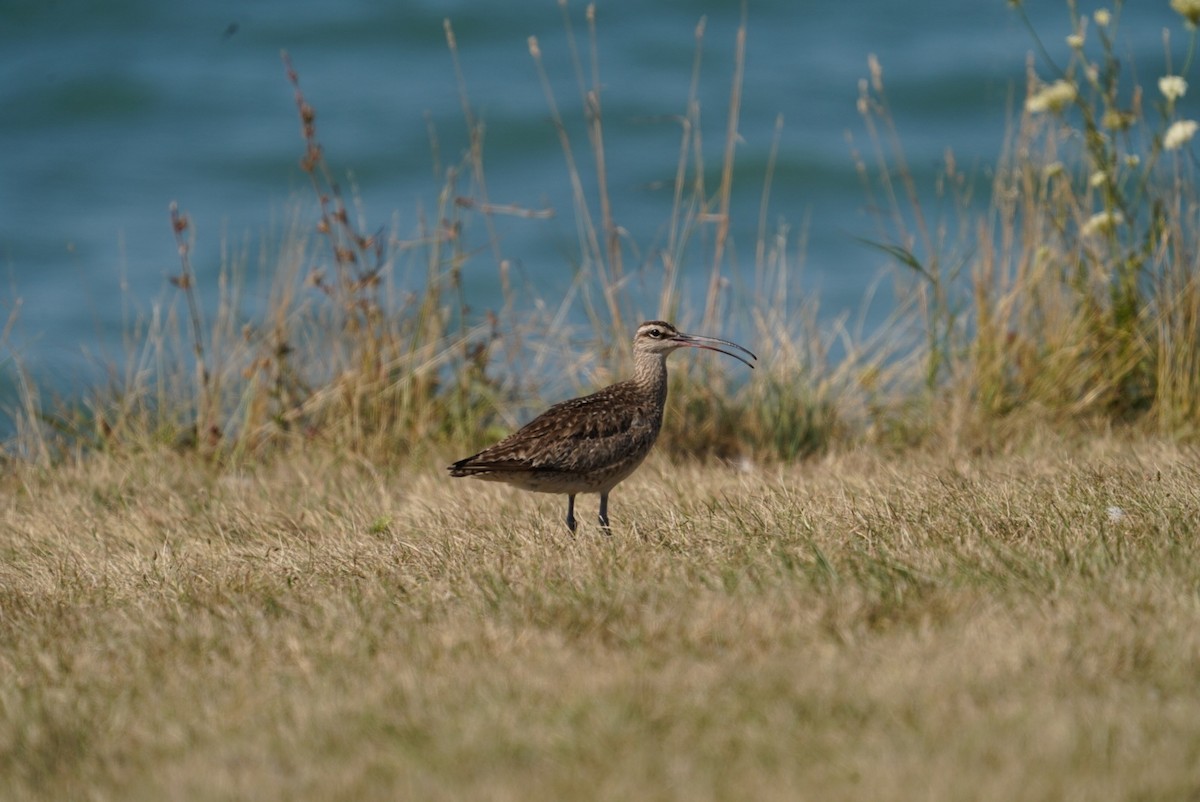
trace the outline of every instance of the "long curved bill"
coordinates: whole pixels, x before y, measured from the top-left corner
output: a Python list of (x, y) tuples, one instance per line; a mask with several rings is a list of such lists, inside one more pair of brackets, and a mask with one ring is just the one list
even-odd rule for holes
[[(671, 339), (682, 346), (695, 347), (718, 352), (732, 357), (742, 362), (752, 369), (755, 367), (751, 360), (757, 361), (757, 356), (746, 348), (730, 341), (712, 337), (680, 333)], [(739, 351), (748, 356), (749, 360), (737, 352)]]

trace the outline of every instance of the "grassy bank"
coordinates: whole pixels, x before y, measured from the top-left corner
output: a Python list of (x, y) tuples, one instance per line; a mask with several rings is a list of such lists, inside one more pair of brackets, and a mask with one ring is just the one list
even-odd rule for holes
[(1188, 798), (1200, 791), (1200, 599), (1200, 474), (1194, 453), (1166, 443), (1098, 440), (1081, 447), (1057, 444), (1020, 455), (968, 460), (941, 455), (857, 453), (791, 467), (675, 467), (658, 458), (614, 495), (612, 538), (585, 526), (574, 540), (563, 532), (560, 500), (482, 485), (469, 490), (430, 473), (379, 472), (358, 461), (321, 456), (238, 473), (197, 471), (192, 461), (161, 453), (54, 471), (23, 470), (5, 480), (0, 571), (0, 766), (7, 798), (182, 799), (246, 798), (1079, 799)]

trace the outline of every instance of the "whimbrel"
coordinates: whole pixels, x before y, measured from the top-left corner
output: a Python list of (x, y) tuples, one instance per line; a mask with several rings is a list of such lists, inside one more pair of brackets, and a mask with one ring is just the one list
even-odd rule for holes
[[(609, 386), (593, 394), (556, 404), (523, 427), (494, 445), (447, 468), (453, 477), (472, 476), (486, 480), (504, 482), (525, 490), (569, 495), (566, 523), (571, 532), (575, 531), (574, 503), (577, 493), (599, 493), (599, 524), (607, 530), (609, 523), (607, 511), (609, 493), (641, 464), (655, 442), (661, 428), (667, 392), (666, 356), (680, 347), (693, 347), (716, 351), (733, 357), (753, 368), (757, 356), (741, 346), (723, 339), (680, 333), (671, 323), (651, 321), (640, 324), (633, 341), (634, 377)], [(747, 358), (720, 346), (742, 352)]]

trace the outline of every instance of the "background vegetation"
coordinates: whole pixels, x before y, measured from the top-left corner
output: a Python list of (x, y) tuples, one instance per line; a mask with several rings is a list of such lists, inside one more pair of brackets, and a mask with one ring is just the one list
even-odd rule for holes
[[(212, 458), (240, 460), (316, 442), (383, 461), (474, 447), (515, 426), (546, 402), (617, 377), (627, 368), (629, 332), (645, 317), (666, 317), (696, 331), (740, 337), (761, 354), (763, 369), (750, 381), (726, 381), (716, 360), (679, 361), (664, 445), (675, 454), (790, 459), (823, 452), (834, 444), (939, 442), (989, 448), (1019, 439), (1031, 420), (1084, 428), (1120, 426), (1190, 439), (1200, 415), (1200, 294), (1196, 266), (1193, 124), (1178, 112), (1191, 62), (1164, 65), (1161, 87), (1133, 85), (1118, 55), (1120, 5), (1089, 17), (1068, 3), (1070, 61), (1056, 65), (1034, 31), (1026, 101), (993, 174), (989, 203), (977, 201), (980, 181), (959, 171), (950, 150), (935, 188), (916, 187), (891, 117), (881, 69), (872, 60), (858, 100), (866, 137), (854, 152), (877, 227), (862, 239), (896, 258), (896, 312), (880, 329), (816, 327), (817, 298), (795, 298), (802, 254), (791, 230), (770, 225), (771, 169), (763, 186), (754, 254), (737, 253), (729, 234), (744, 42), (742, 30), (720, 158), (712, 168), (698, 135), (699, 48), (678, 151), (674, 199), (661, 249), (639, 248), (615, 222), (607, 193), (597, 53), (579, 53), (571, 27), (566, 31), (579, 72), (591, 164), (579, 162), (548, 80), (542, 82), (575, 192), (577, 293), (568, 299), (545, 299), (514, 279), (491, 230), (495, 216), (547, 214), (494, 202), (487, 194), (482, 134), (462, 78), (460, 95), (473, 142), (459, 164), (447, 167), (440, 201), (414, 233), (374, 228), (341, 187), (318, 136), (316, 116), (286, 55), (303, 137), (300, 165), (312, 179), (316, 224), (301, 209), (276, 251), (261, 267), (271, 284), (266, 308), (251, 315), (242, 307), (246, 267), (230, 263), (221, 280), (221, 303), (211, 316), (198, 306), (188, 257), (192, 230), (184, 210), (172, 212), (180, 252), (179, 303), (130, 329), (128, 363), (111, 368), (111, 381), (65, 409), (48, 405), (26, 381), (13, 452), (47, 462), (82, 450), (193, 445)], [(465, 278), (495, 269), (503, 295), (487, 310), (470, 308)], [(681, 294), (681, 265), (706, 265), (707, 288), (697, 307)], [(922, 204), (931, 194), (950, 216), (931, 219)], [(530, 53), (542, 77), (539, 44), (530, 40)], [(1184, 17), (1182, 32), (1194, 47), (1195, 27)], [(454, 33), (447, 22), (447, 42), (458, 63)]]

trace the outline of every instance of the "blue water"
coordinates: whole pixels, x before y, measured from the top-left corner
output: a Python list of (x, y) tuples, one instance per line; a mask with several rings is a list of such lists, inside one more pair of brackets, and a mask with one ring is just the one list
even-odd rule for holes
[[(196, 225), (194, 265), (210, 305), (224, 248), (245, 252), (253, 274), (260, 249), (277, 243), (290, 209), (312, 198), (297, 164), (302, 148), (294, 103), (279, 60), (283, 48), (293, 57), (331, 163), (347, 187), (351, 173), (371, 230), (397, 222), (401, 237), (414, 233), (420, 212), (433, 210), (442, 182), (435, 169), (457, 162), (468, 142), (442, 20), (452, 20), (474, 112), (486, 123), (485, 156), (491, 201), (556, 210), (552, 221), (501, 219), (502, 253), (516, 264), (527, 294), (555, 303), (568, 292), (578, 251), (567, 173), (525, 40), (536, 34), (586, 176), (592, 173), (561, 12), (555, 2), (260, 2), (166, 3), (148, 0), (8, 0), (0, 5), (0, 316), (20, 310), (0, 364), (7, 384), (13, 355), (48, 384), (68, 394), (98, 361), (120, 361), (126, 324), (171, 294), (166, 279), (179, 269), (167, 208), (176, 200)], [(827, 319), (858, 307), (885, 259), (856, 241), (877, 233), (847, 145), (847, 133), (867, 145), (854, 103), (869, 53), (879, 55), (911, 167), (929, 190), (947, 147), (980, 182), (1000, 152), (1010, 109), (1020, 104), (1032, 40), (1005, 0), (830, 1), (752, 0), (748, 8), (748, 40), (734, 204), (735, 261), (751, 266), (761, 184), (777, 115), (784, 117), (770, 215), (808, 233), (795, 293), (818, 293)], [(670, 119), (685, 109), (698, 19), (707, 17), (700, 97), (711, 189), (716, 189), (740, 4), (726, 0), (599, 0), (597, 12), (608, 170), (614, 213), (653, 270), (669, 213), (680, 128)], [(1135, 0), (1123, 12), (1118, 38), (1148, 89), (1163, 71), (1162, 28), (1173, 31), (1172, 57), (1178, 65), (1186, 49), (1185, 32), (1165, 0)], [(1066, 60), (1066, 2), (1028, 0), (1029, 12), (1055, 57)], [(498, 284), (489, 259), (478, 259), (467, 278), (466, 294), (478, 314), (500, 304)], [(586, 48), (584, 3), (567, 7), (576, 34)], [(637, 313), (654, 313), (658, 279), (649, 273), (646, 305)], [(698, 261), (687, 266), (698, 288), (708, 268)], [(1198, 90), (1182, 102), (1183, 116), (1193, 116)], [(431, 155), (429, 124), (437, 131), (440, 160)], [(472, 246), (487, 245), (478, 225)]]

